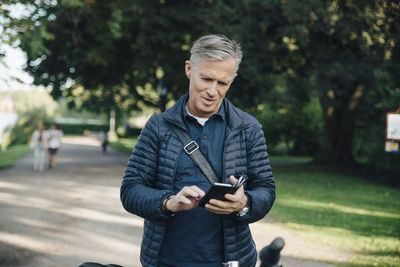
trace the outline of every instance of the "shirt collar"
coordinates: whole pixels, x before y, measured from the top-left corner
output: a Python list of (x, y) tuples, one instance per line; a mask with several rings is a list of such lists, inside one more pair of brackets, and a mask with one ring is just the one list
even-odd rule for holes
[[(224, 103), (222, 103), (219, 110), (216, 114), (213, 114), (210, 118), (210, 119), (213, 118), (213, 117), (223, 119), (221, 120), (226, 121), (226, 117), (225, 108), (223, 104)], [(186, 108), (186, 104), (184, 105), (183, 106), (183, 114), (185, 119), (191, 118), (195, 119), (187, 112)]]

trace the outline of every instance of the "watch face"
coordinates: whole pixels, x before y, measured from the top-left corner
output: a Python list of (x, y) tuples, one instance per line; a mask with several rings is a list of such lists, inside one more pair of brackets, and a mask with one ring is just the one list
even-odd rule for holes
[(245, 207), (239, 212), (239, 216), (243, 216), (247, 214), (249, 210), (249, 208), (247, 207)]

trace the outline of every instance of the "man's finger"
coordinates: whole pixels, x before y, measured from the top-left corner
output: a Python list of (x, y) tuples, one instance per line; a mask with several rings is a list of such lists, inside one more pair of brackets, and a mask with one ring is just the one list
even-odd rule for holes
[(205, 194), (205, 192), (201, 189), (196, 186), (191, 186), (190, 188), (199, 194), (199, 197), (203, 197)]
[(201, 197), (205, 195), (204, 191), (199, 188), (195, 186), (190, 186), (192, 187), (184, 187), (181, 191), (182, 195), (189, 196), (195, 198)]
[(210, 204), (218, 208), (225, 209), (231, 209), (235, 207), (235, 202), (228, 201), (224, 201), (213, 199), (212, 198), (209, 202), (209, 204)]
[(226, 194), (225, 196), (224, 194), (225, 199), (230, 200), (228, 201), (235, 202), (237, 201), (241, 198), (238, 196), (230, 194)]
[(240, 186), (238, 190), (233, 194), (225, 194), (224, 196), (227, 200), (235, 202), (240, 200), (243, 196), (244, 194), (244, 190), (243, 186), (244, 185)]
[(231, 209), (227, 209), (215, 206), (211, 204), (207, 204), (206, 203), (205, 208), (211, 212), (219, 214), (229, 214), (233, 212), (235, 210)]
[(190, 205), (191, 204), (191, 200), (186, 197), (183, 195), (177, 195), (176, 198), (176, 203), (182, 203)]
[(230, 177), (230, 181), (232, 185), (234, 184), (239, 180), (237, 178), (232, 175)]

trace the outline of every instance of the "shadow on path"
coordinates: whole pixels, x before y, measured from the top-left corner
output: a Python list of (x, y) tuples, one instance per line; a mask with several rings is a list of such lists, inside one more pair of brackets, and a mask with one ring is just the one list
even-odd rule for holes
[(42, 173), (32, 171), (32, 154), (29, 154), (17, 162), (13, 167), (0, 171), (0, 240), (0, 266), (76, 266), (85, 261), (97, 261), (105, 263), (112, 262), (126, 266), (139, 266), (139, 253), (143, 222), (141, 218), (129, 214), (123, 210), (119, 198), (119, 189), (124, 169), (128, 156), (111, 149), (109, 153), (105, 155), (101, 153), (100, 143), (91, 137), (68, 137), (63, 139), (63, 145), (58, 154), (57, 165), (54, 169), (47, 169)]

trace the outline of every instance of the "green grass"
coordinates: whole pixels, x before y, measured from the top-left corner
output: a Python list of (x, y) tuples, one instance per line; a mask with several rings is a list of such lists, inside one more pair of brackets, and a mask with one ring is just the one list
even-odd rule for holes
[(14, 145), (16, 146), (7, 147), (9, 148), (5, 151), (0, 151), (0, 169), (3, 168), (9, 167), (9, 166), (13, 165), (13, 163), (22, 157), (30, 151), (30, 149), (28, 145)]
[(119, 140), (115, 142), (111, 142), (111, 146), (122, 152), (129, 154), (131, 153), (136, 143), (138, 138), (137, 137), (134, 137), (130, 138), (119, 138)]
[(308, 163), (312, 161), (312, 157), (300, 156), (289, 156), (269, 155), (271, 163), (271, 165), (275, 166), (276, 165), (282, 165), (301, 164)]
[(277, 196), (275, 204), (270, 214), (274, 218), (278, 220), (281, 224), (306, 240), (321, 246), (327, 246), (345, 251), (350, 255), (345, 262), (332, 262), (339, 266), (400, 266), (400, 243), (399, 239), (400, 215), (400, 189), (378, 185), (353, 176), (325, 171), (321, 168), (310, 165), (296, 165), (280, 166), (273, 166), (277, 190)]

